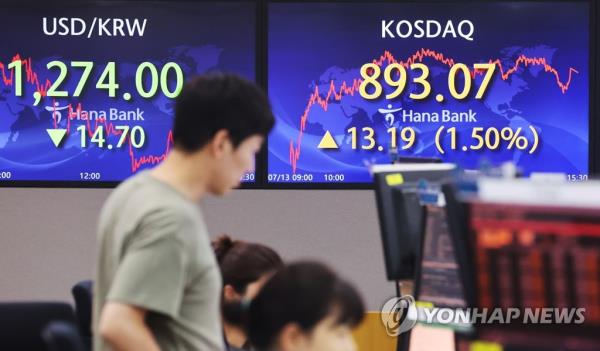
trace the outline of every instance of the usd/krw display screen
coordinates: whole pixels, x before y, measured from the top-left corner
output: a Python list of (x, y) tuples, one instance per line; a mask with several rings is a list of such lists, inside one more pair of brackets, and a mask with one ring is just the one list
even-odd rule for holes
[(534, 172), (563, 172), (572, 175), (588, 175), (589, 65), (589, 4), (584, 2), (376, 3), (299, 3), (270, 3), (268, 10), (268, 88), (277, 119), (276, 127), (269, 137), (268, 166), (268, 183), (366, 183), (372, 180), (367, 167), (375, 163), (388, 163), (399, 156), (435, 157), (475, 170), (484, 159), (493, 165), (511, 160), (527, 174)]
[[(0, 50), (0, 181), (61, 181), (108, 182), (120, 181), (161, 161), (173, 146), (172, 127), (174, 101), (188, 77), (212, 70), (222, 70), (240, 74), (251, 80), (255, 80), (255, 4), (251, 2), (66, 2), (62, 5), (56, 1), (50, 6), (3, 5)], [(247, 174), (243, 180), (253, 182), (255, 174)]]

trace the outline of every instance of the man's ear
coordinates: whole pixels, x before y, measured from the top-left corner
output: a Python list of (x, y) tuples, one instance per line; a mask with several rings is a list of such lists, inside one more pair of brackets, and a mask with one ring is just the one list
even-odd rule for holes
[(220, 158), (228, 147), (231, 142), (230, 140), (228, 130), (222, 129), (216, 132), (209, 145), (211, 154), (216, 158)]
[(241, 296), (236, 292), (232, 285), (228, 284), (224, 286), (223, 291), (223, 295), (224, 301), (231, 301), (240, 300)]
[(288, 323), (281, 330), (278, 342), (280, 349), (285, 350), (302, 350), (306, 348), (307, 339), (306, 335), (302, 330), (300, 326), (296, 323)]

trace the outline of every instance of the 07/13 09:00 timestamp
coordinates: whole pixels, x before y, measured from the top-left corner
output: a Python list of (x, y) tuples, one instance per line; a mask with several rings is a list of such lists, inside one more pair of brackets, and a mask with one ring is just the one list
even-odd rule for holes
[(308, 173), (303, 174), (273, 173), (268, 174), (268, 182), (311, 182), (315, 181), (328, 182), (341, 182), (345, 181), (345, 175), (342, 173), (329, 173), (323, 174), (321, 179), (317, 179), (314, 174)]

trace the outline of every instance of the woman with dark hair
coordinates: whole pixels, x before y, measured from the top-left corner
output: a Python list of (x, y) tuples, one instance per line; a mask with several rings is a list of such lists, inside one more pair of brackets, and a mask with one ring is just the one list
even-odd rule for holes
[(223, 286), (221, 302), (221, 309), (226, 347), (226, 351), (250, 350), (245, 322), (244, 309), (254, 297), (265, 283), (275, 272), (283, 267), (282, 259), (274, 250), (264, 245), (233, 240), (228, 235), (222, 235), (213, 242), (213, 246), (221, 272), (223, 281)]
[(258, 351), (356, 351), (356, 346), (351, 331), (363, 319), (364, 307), (361, 297), (353, 286), (340, 278), (332, 271), (322, 264), (311, 262), (300, 262), (291, 264), (280, 270), (266, 283), (251, 303), (248, 312), (248, 330), (251, 343)]

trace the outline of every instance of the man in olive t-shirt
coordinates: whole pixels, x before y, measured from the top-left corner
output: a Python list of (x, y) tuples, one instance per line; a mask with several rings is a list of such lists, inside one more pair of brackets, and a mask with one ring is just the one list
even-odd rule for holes
[(157, 167), (149, 171), (143, 171), (123, 183), (110, 195), (101, 212), (98, 227), (98, 254), (94, 292), (94, 351), (115, 350), (186, 350), (219, 351), (224, 349), (219, 308), (222, 284), (206, 228), (197, 204), (205, 194), (223, 195), (238, 185), (244, 173), (253, 169), (255, 155), (275, 122), (266, 95), (254, 84), (233, 75), (213, 74), (197, 78), (187, 83), (176, 102), (173, 132), (174, 147)]
[[(108, 300), (141, 307), (149, 311), (145, 320), (152, 331), (162, 350), (222, 350), (221, 328), (218, 322), (221, 284), (221, 279), (204, 223), (198, 214), (198, 208), (175, 189), (155, 178), (146, 171), (123, 183), (108, 199), (101, 214), (99, 226), (100, 238), (100, 251), (95, 293), (95, 307), (100, 308)], [(106, 350), (102, 338), (96, 338), (95, 350)]]

